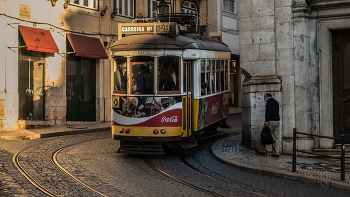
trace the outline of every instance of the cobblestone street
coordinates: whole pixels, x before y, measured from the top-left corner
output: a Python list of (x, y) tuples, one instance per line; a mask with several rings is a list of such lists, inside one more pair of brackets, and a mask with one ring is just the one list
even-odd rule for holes
[[(169, 196), (211, 196), (215, 194), (219, 196), (315, 196), (319, 197), (326, 196), (349, 196), (349, 193), (328, 187), (302, 183), (298, 181), (288, 180), (246, 172), (219, 161), (211, 154), (210, 147), (221, 138), (208, 139), (199, 141), (199, 147), (185, 152), (182, 157), (177, 154), (171, 154), (160, 156), (153, 156), (147, 157), (152, 163), (164, 172), (182, 182), (177, 181), (159, 173), (146, 164), (143, 156), (122, 154), (115, 153), (119, 146), (119, 141), (111, 140), (109, 131), (98, 132), (40, 139), (16, 141), (0, 140), (0, 148), (1, 152), (0, 167), (0, 196), (46, 196), (43, 192), (38, 189), (23, 176), (13, 164), (13, 156), (22, 150), (18, 158), (19, 163), (22, 167), (37, 183), (56, 195), (63, 196)], [(229, 135), (224, 136), (225, 141), (221, 144), (223, 152), (237, 153), (236, 159), (249, 163), (249, 159), (240, 158), (240, 155), (251, 150), (240, 145), (241, 130), (240, 115), (232, 115), (227, 122), (232, 128), (218, 129), (219, 133), (230, 131)], [(52, 161), (55, 156), (60, 166), (78, 180), (99, 193), (94, 192), (76, 181), (54, 165)], [(261, 157), (251, 157), (250, 162), (257, 160), (275, 168), (281, 167), (273, 165), (274, 160)], [(191, 183), (194, 187), (189, 186), (183, 183)], [(201, 188), (203, 191), (198, 190), (193, 187)]]

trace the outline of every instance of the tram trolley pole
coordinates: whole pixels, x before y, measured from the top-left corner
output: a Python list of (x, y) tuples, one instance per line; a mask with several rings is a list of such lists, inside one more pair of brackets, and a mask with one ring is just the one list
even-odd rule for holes
[[(295, 127), (294, 129), (293, 127), (293, 148), (292, 167), (292, 172), (296, 172), (296, 152), (299, 152), (311, 154), (315, 155), (322, 156), (335, 159), (340, 159), (341, 161), (341, 181), (345, 181), (345, 148), (344, 133), (341, 137), (341, 138), (336, 137), (332, 137), (316, 135), (305, 133), (297, 132)], [(337, 157), (333, 156), (320, 154), (316, 153), (299, 150), (296, 149), (296, 134), (306, 135), (311, 136), (322, 138), (325, 138), (337, 140), (341, 140), (342, 142), (341, 153), (341, 157)]]

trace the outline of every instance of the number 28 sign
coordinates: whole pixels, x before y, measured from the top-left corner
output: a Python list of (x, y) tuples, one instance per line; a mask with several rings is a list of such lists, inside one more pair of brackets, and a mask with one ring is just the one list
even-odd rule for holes
[(156, 32), (165, 33), (171, 33), (172, 31), (172, 25), (157, 25), (156, 30), (158, 31)]

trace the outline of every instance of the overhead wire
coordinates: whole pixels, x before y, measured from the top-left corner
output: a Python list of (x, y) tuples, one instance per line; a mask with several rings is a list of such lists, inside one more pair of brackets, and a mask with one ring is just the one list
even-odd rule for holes
[(48, 25), (56, 29), (62, 30), (62, 31), (71, 33), (87, 35), (94, 35), (111, 36), (118, 36), (115, 34), (111, 34), (97, 33), (87, 33), (83, 31), (82, 32), (74, 31), (67, 29), (65, 29), (61, 27), (45, 22), (38, 22), (30, 20), (23, 19), (16, 17), (11, 16), (3, 13), (0, 13), (0, 16), (4, 16), (13, 19), (18, 20), (24, 22), (31, 23), (37, 25), (37, 24), (44, 25)]

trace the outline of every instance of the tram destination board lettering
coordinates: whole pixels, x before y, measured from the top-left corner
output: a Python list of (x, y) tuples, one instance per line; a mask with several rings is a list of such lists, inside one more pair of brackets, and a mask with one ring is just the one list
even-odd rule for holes
[(153, 33), (154, 29), (153, 30), (153, 26), (125, 26), (121, 28), (123, 34), (124, 33)]
[(131, 34), (135, 35), (148, 34), (154, 34), (152, 35), (161, 34), (167, 34), (173, 37), (174, 38), (176, 38), (177, 31), (177, 27), (175, 22), (167, 22), (165, 23), (138, 23), (140, 24), (134, 23), (119, 23), (118, 26), (118, 34), (119, 34), (123, 35), (118, 37), (118, 41), (119, 40), (126, 36), (124, 35)]

